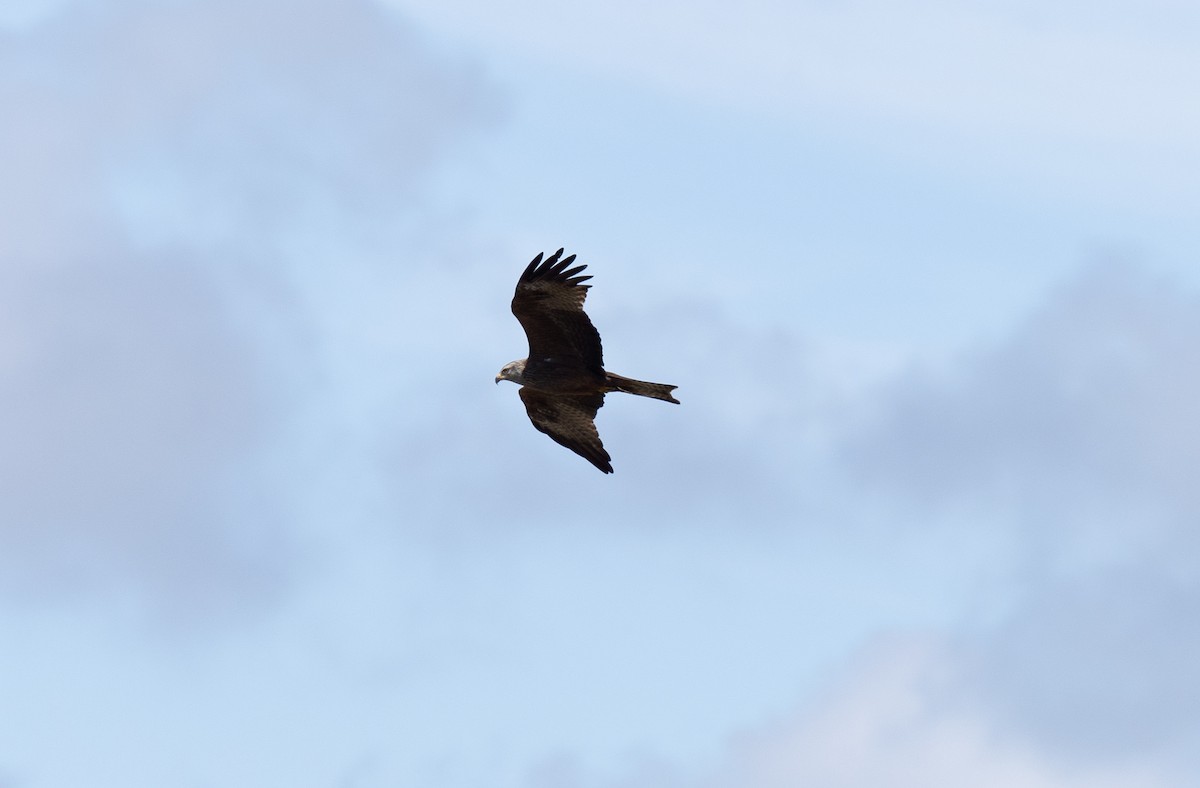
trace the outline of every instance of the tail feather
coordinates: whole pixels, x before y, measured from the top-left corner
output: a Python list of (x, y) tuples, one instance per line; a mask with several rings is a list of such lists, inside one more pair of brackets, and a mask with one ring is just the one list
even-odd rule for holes
[(672, 396), (671, 392), (678, 387), (671, 385), (647, 382), (624, 377), (610, 372), (606, 372), (608, 386), (613, 390), (657, 399), (677, 404), (680, 402)]

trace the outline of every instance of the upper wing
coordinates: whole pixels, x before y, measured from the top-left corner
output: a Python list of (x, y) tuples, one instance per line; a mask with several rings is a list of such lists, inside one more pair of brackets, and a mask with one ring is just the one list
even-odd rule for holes
[(519, 393), (526, 407), (528, 415), (535, 428), (586, 459), (605, 473), (612, 473), (611, 457), (602, 445), (594, 420), (597, 412), (603, 406), (604, 394), (599, 392), (589, 394), (551, 395), (526, 387), (520, 388)]
[(592, 276), (577, 276), (586, 266), (568, 267), (575, 259), (574, 255), (560, 259), (564, 250), (560, 249), (543, 262), (541, 253), (533, 259), (519, 278), (512, 303), (512, 311), (524, 328), (529, 344), (529, 365), (550, 361), (559, 365), (567, 364), (584, 368), (597, 375), (602, 374), (603, 361), (600, 335), (582, 309), (589, 285), (580, 284)]

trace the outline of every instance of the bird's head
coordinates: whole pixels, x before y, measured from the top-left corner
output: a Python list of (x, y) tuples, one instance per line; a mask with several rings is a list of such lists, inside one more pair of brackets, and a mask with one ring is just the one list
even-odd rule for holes
[(521, 385), (524, 383), (524, 372), (526, 360), (522, 359), (508, 363), (501, 370), (494, 380), (497, 384), (502, 380), (509, 380)]

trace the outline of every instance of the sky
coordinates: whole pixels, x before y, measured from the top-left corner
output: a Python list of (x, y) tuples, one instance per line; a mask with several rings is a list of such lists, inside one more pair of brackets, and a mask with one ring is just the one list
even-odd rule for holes
[[(691, 2), (576, 4), (535, 0), (21, 0), (0, 6), (0, 489), (0, 788), (284, 785), (320, 788), (749, 788), (918, 786), (1176, 788), (1200, 782), (1200, 271), (1200, 105), (1200, 12), (1192, 2)], [(678, 386), (679, 406), (613, 394), (597, 419), (616, 471), (608, 477), (531, 428), (513, 386), (492, 384), (498, 369), (527, 350), (508, 305), (516, 278), (533, 255), (565, 247), (590, 268), (588, 311), (603, 336), (609, 370)]]

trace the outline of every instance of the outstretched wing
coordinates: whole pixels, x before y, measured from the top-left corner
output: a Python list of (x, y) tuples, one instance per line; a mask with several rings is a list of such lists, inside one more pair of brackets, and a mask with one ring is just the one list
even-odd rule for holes
[(603, 375), (603, 361), (600, 335), (582, 309), (589, 286), (581, 283), (593, 277), (577, 275), (587, 266), (568, 267), (575, 259), (575, 254), (562, 259), (563, 249), (559, 250), (544, 261), (540, 252), (531, 262), (519, 278), (512, 304), (512, 311), (524, 328), (529, 344), (529, 365), (548, 363), (556, 366), (586, 370), (596, 375)]
[(533, 426), (557, 442), (583, 457), (605, 473), (612, 473), (611, 457), (602, 445), (594, 420), (604, 401), (604, 393), (551, 395), (544, 392), (536, 391), (527, 386), (521, 388), (519, 392)]

